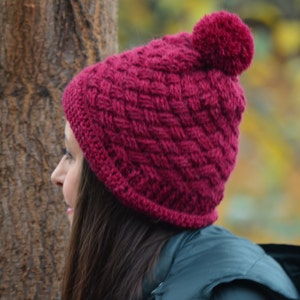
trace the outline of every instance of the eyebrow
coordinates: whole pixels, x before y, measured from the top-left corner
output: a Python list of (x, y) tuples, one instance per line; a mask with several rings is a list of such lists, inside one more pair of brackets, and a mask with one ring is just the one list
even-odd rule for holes
[(68, 138), (65, 133), (63, 136), (64, 141), (67, 142), (68, 142)]

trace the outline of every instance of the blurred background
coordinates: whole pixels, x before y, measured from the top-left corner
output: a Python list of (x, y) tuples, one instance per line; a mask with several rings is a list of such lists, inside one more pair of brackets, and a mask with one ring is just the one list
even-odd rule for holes
[(300, 0), (254, 0), (250, 1), (222, 0), (119, 0), (119, 45), (120, 51), (139, 45), (161, 35), (187, 31), (191, 32), (196, 22), (205, 14), (224, 9), (238, 14), (252, 29), (255, 39), (255, 57), (251, 68), (241, 78), (248, 100), (247, 110), (244, 116), (241, 129), (240, 151), (236, 168), (228, 183), (225, 198), (219, 208), (220, 217), (218, 223), (229, 228), (235, 233), (245, 236), (257, 242), (300, 243)]

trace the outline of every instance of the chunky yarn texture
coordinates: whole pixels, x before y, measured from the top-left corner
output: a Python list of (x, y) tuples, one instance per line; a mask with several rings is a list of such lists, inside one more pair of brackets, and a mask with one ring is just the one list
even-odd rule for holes
[(201, 228), (214, 222), (217, 218), (216, 208), (222, 199), (226, 182), (235, 164), (238, 151), (239, 124), (245, 107), (245, 98), (237, 76), (243, 72), (250, 64), (253, 56), (253, 40), (250, 30), (236, 15), (225, 12), (218, 12), (205, 17), (197, 23), (192, 34), (182, 33), (151, 41), (149, 44), (110, 57), (85, 69), (72, 80), (66, 89), (62, 100), (66, 117), (83, 152), (92, 169), (98, 177), (116, 196), (122, 204), (148, 216), (153, 219), (186, 228)]

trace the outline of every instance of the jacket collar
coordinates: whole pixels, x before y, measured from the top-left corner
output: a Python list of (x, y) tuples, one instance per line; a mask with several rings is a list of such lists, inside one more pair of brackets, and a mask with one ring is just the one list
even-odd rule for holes
[[(151, 274), (145, 277), (143, 285), (144, 299), (151, 299), (151, 295), (159, 295), (165, 299), (182, 299), (179, 294), (180, 290), (191, 296), (184, 299), (191, 299), (193, 294), (201, 295), (202, 299), (210, 299), (212, 290), (219, 284), (239, 279), (251, 280), (263, 285), (275, 292), (284, 296), (288, 299), (298, 299), (298, 293), (294, 285), (286, 273), (278, 263), (268, 255), (264, 251), (261, 247), (245, 239), (237, 237), (221, 227), (213, 226), (209, 226), (199, 230), (189, 231), (185, 231), (171, 238), (164, 247), (158, 260)], [(184, 285), (187, 281), (189, 284), (189, 289)]]

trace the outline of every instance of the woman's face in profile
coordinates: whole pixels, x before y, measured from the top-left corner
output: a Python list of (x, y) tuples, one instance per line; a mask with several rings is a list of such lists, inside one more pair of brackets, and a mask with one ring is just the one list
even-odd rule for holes
[(62, 188), (63, 195), (67, 208), (66, 213), (71, 224), (72, 223), (73, 215), (77, 197), (78, 193), (80, 179), (82, 167), (83, 159), (83, 153), (80, 148), (71, 128), (67, 121), (65, 128), (65, 134), (64, 138), (65, 146), (65, 152), (63, 156), (53, 172), (51, 176), (51, 181), (58, 186)]

